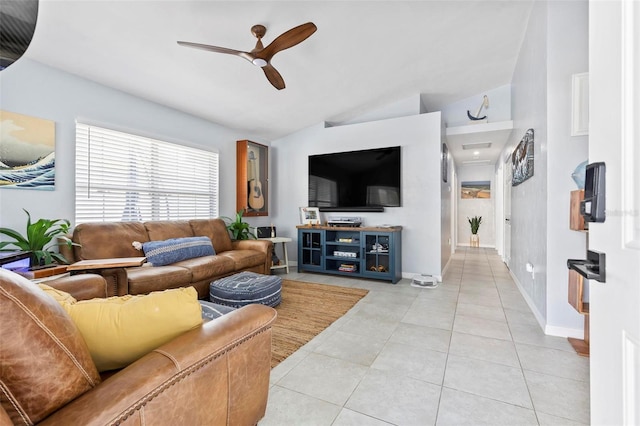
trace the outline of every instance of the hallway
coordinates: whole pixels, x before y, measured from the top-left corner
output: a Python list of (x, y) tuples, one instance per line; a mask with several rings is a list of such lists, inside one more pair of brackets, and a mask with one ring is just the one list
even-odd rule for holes
[(270, 395), (266, 415), (259, 425), (467, 425), (568, 425), (589, 424), (589, 360), (577, 355), (564, 338), (545, 336), (495, 250), (460, 248), (452, 258), (443, 282), (436, 289), (419, 289), (410, 286), (410, 280), (404, 279), (397, 284), (313, 274), (290, 273), (283, 278), (370, 289), (369, 294), (344, 316), (272, 370)]

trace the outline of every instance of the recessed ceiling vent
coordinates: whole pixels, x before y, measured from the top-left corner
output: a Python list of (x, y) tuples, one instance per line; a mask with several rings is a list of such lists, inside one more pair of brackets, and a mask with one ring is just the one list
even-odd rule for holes
[(465, 165), (465, 164), (470, 165), (474, 165), (491, 164), (491, 160), (468, 160), (466, 161), (462, 161), (462, 164)]
[(483, 142), (479, 143), (475, 143), (463, 144), (462, 146), (463, 150), (469, 150), (486, 149), (490, 148), (493, 144), (490, 142)]

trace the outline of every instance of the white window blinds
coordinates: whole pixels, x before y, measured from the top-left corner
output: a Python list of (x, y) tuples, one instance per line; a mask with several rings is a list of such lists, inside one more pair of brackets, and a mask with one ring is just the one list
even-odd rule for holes
[(110, 221), (137, 221), (209, 218), (218, 216), (218, 153), (193, 148), (88, 125), (77, 122), (76, 129), (76, 206), (75, 223)]

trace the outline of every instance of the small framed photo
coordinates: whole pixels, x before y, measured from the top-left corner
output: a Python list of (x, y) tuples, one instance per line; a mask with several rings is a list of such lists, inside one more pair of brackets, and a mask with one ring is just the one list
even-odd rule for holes
[(300, 210), (301, 223), (307, 225), (318, 225), (321, 223), (320, 218), (320, 213), (318, 207), (301, 207)]

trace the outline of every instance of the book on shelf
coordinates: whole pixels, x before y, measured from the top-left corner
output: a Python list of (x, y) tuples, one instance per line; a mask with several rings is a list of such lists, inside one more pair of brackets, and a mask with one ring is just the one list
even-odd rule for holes
[(356, 272), (357, 270), (357, 266), (354, 264), (341, 264), (338, 270), (344, 272)]

